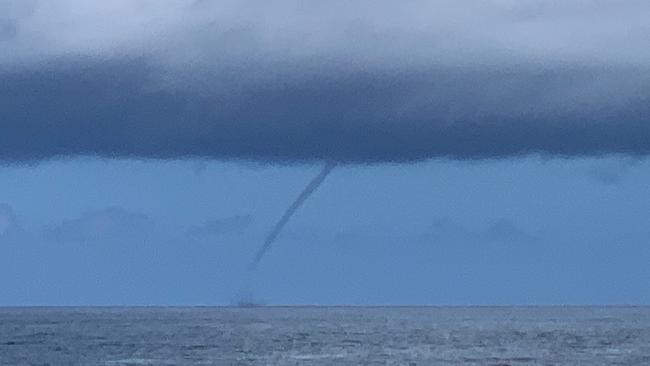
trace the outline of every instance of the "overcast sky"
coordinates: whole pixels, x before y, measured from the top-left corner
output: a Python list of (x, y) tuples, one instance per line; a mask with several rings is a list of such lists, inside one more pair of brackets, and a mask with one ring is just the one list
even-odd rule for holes
[[(641, 0), (407, 1), (263, 2), (259, 1), (119, 0), (109, 2), (18, 0), (0, 1), (0, 304), (228, 304), (248, 296), (267, 303), (368, 304), (451, 304), (650, 303), (649, 197), (650, 111), (650, 3)], [(327, 161), (337, 167), (286, 227), (254, 276), (246, 271), (249, 263), (280, 215)]]

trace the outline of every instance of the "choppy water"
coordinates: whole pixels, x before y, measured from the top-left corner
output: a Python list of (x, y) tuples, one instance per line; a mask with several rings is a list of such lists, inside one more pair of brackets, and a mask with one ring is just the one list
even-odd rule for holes
[(337, 308), (315, 307), (299, 308), (262, 307), (248, 308), (0, 308), (0, 365), (348, 365), (650, 365), (650, 308), (582, 308), (574, 307), (492, 308), (482, 307), (460, 308), (419, 307), (403, 308)]

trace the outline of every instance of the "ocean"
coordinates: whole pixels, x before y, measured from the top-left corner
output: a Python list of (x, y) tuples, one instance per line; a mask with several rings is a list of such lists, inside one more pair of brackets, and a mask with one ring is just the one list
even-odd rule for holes
[(63, 308), (0, 308), (0, 365), (251, 365), (568, 365), (650, 365), (650, 307), (249, 307), (107, 307)]

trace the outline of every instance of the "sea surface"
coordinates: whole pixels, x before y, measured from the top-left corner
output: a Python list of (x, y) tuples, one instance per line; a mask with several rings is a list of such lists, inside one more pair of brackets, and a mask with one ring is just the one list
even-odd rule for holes
[(650, 365), (650, 307), (256, 307), (248, 308), (226, 307), (199, 307), (183, 308), (144, 307), (140, 308), (0, 308), (0, 365), (330, 365), (591, 365)]

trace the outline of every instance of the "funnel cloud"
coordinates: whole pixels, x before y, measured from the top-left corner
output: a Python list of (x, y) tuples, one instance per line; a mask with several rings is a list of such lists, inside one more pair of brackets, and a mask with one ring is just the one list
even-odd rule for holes
[(335, 163), (327, 162), (318, 175), (312, 179), (295, 200), (287, 209), (271, 231), (267, 236), (262, 246), (256, 254), (250, 267), (251, 270), (256, 269), (260, 262), (271, 247), (284, 227), (299, 208), (319, 187), (335, 166)]

